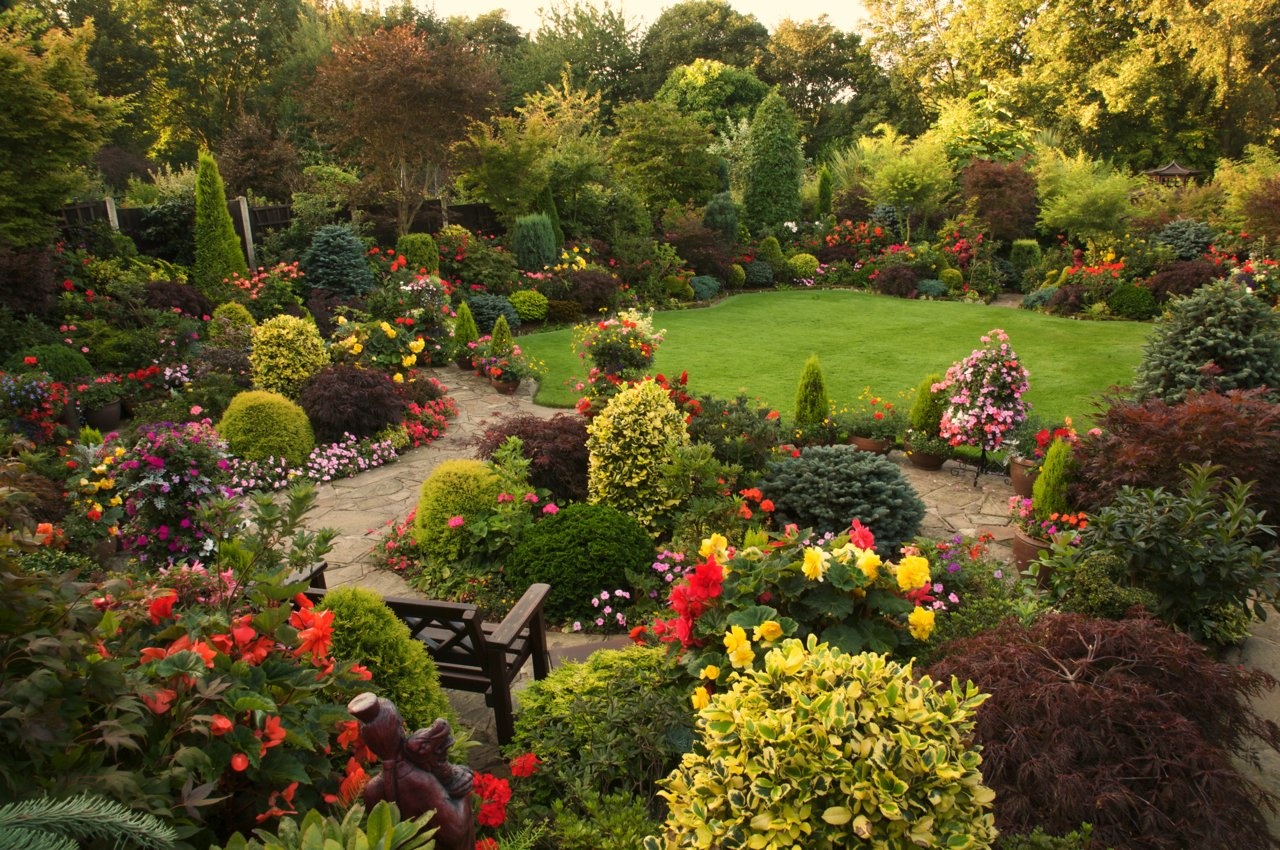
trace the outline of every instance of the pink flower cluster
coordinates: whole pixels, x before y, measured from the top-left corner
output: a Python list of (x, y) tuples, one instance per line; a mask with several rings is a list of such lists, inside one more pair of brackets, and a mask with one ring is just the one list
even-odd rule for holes
[(932, 387), (933, 392), (948, 392), (950, 402), (941, 420), (940, 435), (954, 446), (966, 444), (990, 451), (1001, 447), (1008, 432), (1025, 420), (1029, 406), (1024, 397), (1029, 388), (1028, 375), (1008, 341), (1008, 337), (1002, 329), (995, 329), (980, 338), (985, 347), (973, 350), (969, 356), (951, 366), (942, 381)]

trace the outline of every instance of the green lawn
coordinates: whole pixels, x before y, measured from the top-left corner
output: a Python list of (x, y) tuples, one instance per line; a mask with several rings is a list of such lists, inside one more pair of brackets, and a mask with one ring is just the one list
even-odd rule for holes
[[(791, 291), (754, 293), (729, 298), (709, 308), (657, 313), (654, 327), (667, 329), (666, 339), (659, 350), (654, 369), (672, 375), (688, 370), (690, 390), (730, 398), (742, 392), (791, 417), (797, 383), (805, 360), (811, 352), (820, 355), (829, 396), (838, 406), (855, 401), (864, 386), (885, 397), (910, 392), (927, 372), (941, 372), (979, 345), (979, 337), (993, 328), (1003, 328), (1030, 373), (1030, 399), (1037, 413), (1052, 420), (1069, 415), (1082, 424), (1095, 412), (1091, 400), (1110, 385), (1129, 383), (1151, 325), (1138, 323), (1073, 321), (1027, 311), (965, 303), (904, 300), (851, 291)], [(537, 393), (539, 404), (572, 407), (579, 395), (571, 385), (586, 372), (571, 348), (571, 333), (568, 329), (522, 336), (519, 342), (527, 353), (544, 361), (550, 369)]]

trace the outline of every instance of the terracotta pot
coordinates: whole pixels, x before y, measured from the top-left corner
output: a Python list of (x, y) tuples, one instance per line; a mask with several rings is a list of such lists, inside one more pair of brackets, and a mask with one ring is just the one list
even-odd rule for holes
[(521, 379), (509, 380), (501, 380), (496, 378), (490, 377), (489, 381), (491, 385), (499, 394), (506, 395), (513, 395), (521, 384)]
[[(1030, 565), (1038, 560), (1040, 555), (1050, 550), (1050, 542), (1044, 539), (1032, 537), (1017, 529), (1012, 542), (1012, 547), (1015, 563), (1019, 572), (1025, 571)], [(1045, 564), (1041, 563), (1037, 577), (1037, 583), (1043, 587), (1048, 587), (1050, 571)]]
[(122, 401), (118, 399), (104, 405), (84, 411), (85, 424), (100, 431), (109, 431), (119, 426), (122, 416)]
[(908, 459), (914, 467), (924, 470), (940, 470), (945, 461), (945, 456), (940, 454), (927, 452), (913, 451), (908, 446), (907, 455)]
[(894, 445), (893, 441), (876, 439), (865, 437), (855, 436), (850, 438), (850, 443), (860, 450), (882, 455), (887, 455)]
[(1010, 462), (1010, 477), (1014, 493), (1022, 498), (1031, 498), (1032, 496), (1034, 482), (1039, 473), (1039, 468), (1033, 460), (1022, 458), (1013, 458)]

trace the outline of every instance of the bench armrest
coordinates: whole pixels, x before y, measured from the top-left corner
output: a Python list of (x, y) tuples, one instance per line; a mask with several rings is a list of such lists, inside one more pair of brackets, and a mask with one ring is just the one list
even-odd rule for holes
[(543, 605), (551, 587), (543, 583), (537, 583), (530, 586), (498, 626), (489, 636), (489, 642), (506, 647), (513, 644), (521, 631), (528, 627), (532, 623), (541, 619)]

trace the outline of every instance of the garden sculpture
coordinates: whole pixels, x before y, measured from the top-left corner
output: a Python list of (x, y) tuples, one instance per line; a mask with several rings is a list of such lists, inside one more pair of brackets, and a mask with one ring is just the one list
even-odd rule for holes
[(454, 741), (448, 721), (440, 719), (406, 737), (403, 720), (396, 706), (386, 699), (365, 691), (350, 701), (347, 708), (361, 724), (361, 734), (365, 743), (382, 761), (382, 771), (367, 782), (363, 799), (368, 808), (383, 800), (396, 803), (403, 818), (414, 818), (434, 810), (430, 825), (437, 828), (435, 839), (438, 850), (474, 850), (475, 840), (471, 801), (473, 774), (469, 768), (448, 762), (448, 751)]

